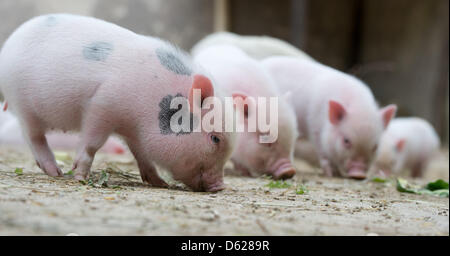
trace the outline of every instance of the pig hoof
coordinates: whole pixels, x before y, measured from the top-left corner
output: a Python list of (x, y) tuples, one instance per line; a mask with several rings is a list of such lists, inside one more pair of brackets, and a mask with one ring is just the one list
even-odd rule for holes
[(154, 174), (152, 174), (145, 172), (141, 172), (141, 178), (143, 182), (151, 185), (154, 187), (164, 188), (168, 188), (169, 186), (167, 183), (158, 176)]
[(56, 171), (53, 171), (47, 172), (48, 175), (52, 177), (62, 177), (63, 175), (62, 171), (58, 168)]
[(163, 188), (168, 188), (169, 186), (166, 182), (162, 181), (163, 182), (158, 182), (150, 184), (154, 187)]
[(155, 181), (149, 180), (145, 179), (147, 180), (144, 180), (144, 182), (149, 184), (153, 187), (164, 188), (168, 188), (169, 186), (165, 181), (161, 180)]
[(292, 178), (296, 173), (295, 169), (283, 169), (285, 170), (277, 171), (277, 172), (273, 174), (273, 178), (276, 180), (282, 179), (283, 180)]
[(353, 170), (353, 169), (349, 171), (348, 176), (353, 179), (360, 180), (365, 179), (366, 177), (366, 173), (364, 171), (360, 170), (355, 170), (357, 169)]
[(38, 161), (37, 164), (48, 176), (54, 177), (58, 177), (63, 176), (63, 172), (56, 166), (57, 165), (52, 163), (48, 164), (49, 163), (40, 164)]
[(75, 171), (74, 178), (75, 180), (82, 181), (86, 181), (89, 177), (89, 172), (76, 171), (76, 169), (72, 169), (72, 171)]
[(72, 171), (74, 171), (74, 178), (79, 181), (85, 180), (89, 180), (88, 179), (90, 175), (90, 167), (91, 162), (87, 161), (82, 161), (78, 160), (73, 163)]
[(75, 174), (74, 177), (75, 180), (80, 181), (84, 181), (88, 179), (88, 175), (79, 174)]
[(222, 184), (220, 185), (209, 187), (206, 189), (206, 192), (216, 192), (221, 191), (225, 189), (225, 185)]

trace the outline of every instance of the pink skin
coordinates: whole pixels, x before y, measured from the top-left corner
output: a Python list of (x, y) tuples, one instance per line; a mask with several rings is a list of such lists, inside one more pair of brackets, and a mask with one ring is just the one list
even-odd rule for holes
[(392, 120), (386, 131), (383, 134), (380, 141), (380, 145), (377, 151), (375, 160), (370, 170), (377, 175), (387, 176), (400, 174), (402, 170), (409, 170), (412, 177), (421, 177), (425, 171), (430, 160), (438, 150), (440, 145), (440, 141), (438, 136), (432, 125), (425, 120), (415, 117), (397, 118)]
[(314, 61), (297, 59), (292, 57), (272, 57), (265, 59), (262, 63), (272, 76), (282, 92), (291, 92), (296, 99), (292, 104), (296, 112), (299, 132), (301, 140), (307, 140), (312, 143), (321, 166), (327, 176), (339, 176), (357, 179), (364, 179), (373, 156), (376, 150), (380, 136), (391, 120), (395, 116), (396, 106), (392, 105), (379, 109), (371, 92), (367, 86), (357, 79)]
[[(250, 132), (246, 129), (244, 133), (238, 133), (237, 144), (231, 158), (235, 168), (245, 176), (255, 176), (263, 174), (270, 175), (275, 179), (284, 179), (291, 178), (296, 172), (292, 164), (293, 152), (297, 134), (295, 121), (295, 115), (291, 108), (283, 97), (279, 97), (278, 134), (278, 139), (273, 143), (267, 144), (258, 142), (261, 135), (260, 131)], [(243, 52), (235, 47), (224, 45), (220, 45), (200, 50), (194, 59), (206, 68), (213, 75), (218, 87), (224, 90), (226, 94), (235, 98), (240, 98), (244, 100), (249, 96), (255, 99), (258, 97), (277, 97), (279, 94), (271, 78), (258, 62), (252, 59)], [(248, 124), (248, 111), (242, 108), (238, 108), (239, 113), (246, 112), (242, 114), (245, 116), (244, 124), (246, 128)], [(257, 111), (259, 107), (256, 102), (255, 111)]]
[[(81, 137), (73, 167), (76, 179), (83, 180), (88, 178), (95, 154), (113, 133), (122, 136), (137, 161), (143, 181), (158, 187), (167, 187), (167, 183), (159, 177), (155, 165), (168, 170), (176, 180), (183, 182), (195, 191), (217, 191), (223, 189), (223, 167), (232, 150), (232, 134), (224, 133), (215, 134), (219, 139), (213, 144), (211, 134), (200, 132), (176, 135), (163, 125), (166, 119), (160, 118), (161, 113), (170, 113), (164, 107), (165, 98), (179, 94), (188, 99), (192, 90), (201, 89), (202, 99), (214, 95), (213, 86), (209, 78), (199, 73), (197, 67), (185, 55), (159, 39), (139, 35), (115, 25), (96, 19), (72, 15), (54, 14), (57, 22), (49, 27), (46, 22), (47, 16), (34, 18), (15, 31), (5, 44), (0, 54), (0, 86), (10, 108), (18, 117), (27, 140), (40, 168), (50, 176), (61, 176), (62, 172), (57, 166), (45, 136), (49, 130), (80, 131)], [(48, 36), (42, 37), (42, 32)]]

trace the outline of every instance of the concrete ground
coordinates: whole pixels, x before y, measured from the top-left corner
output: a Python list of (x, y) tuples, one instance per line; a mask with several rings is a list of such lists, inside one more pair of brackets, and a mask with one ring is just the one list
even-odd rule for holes
[[(121, 156), (97, 155), (93, 170), (94, 185), (83, 185), (69, 177), (51, 178), (42, 173), (35, 165), (32, 157), (26, 149), (15, 149), (0, 147), (0, 235), (64, 235), (72, 233), (83, 235), (444, 235), (449, 236), (449, 199), (430, 196), (401, 193), (397, 191), (394, 184), (323, 177), (320, 172), (299, 161), (296, 164), (299, 171), (289, 188), (270, 188), (268, 178), (248, 178), (226, 175), (227, 190), (217, 193), (195, 193), (188, 191), (178, 184), (173, 184), (170, 189), (153, 188), (142, 183), (133, 159), (130, 155)], [(413, 182), (421, 185), (438, 178), (449, 179), (449, 162), (448, 151), (443, 151), (432, 163), (425, 177)], [(97, 186), (102, 170), (109, 174), (108, 187)], [(68, 172), (72, 163), (68, 158), (63, 169)], [(306, 191), (303, 195), (295, 192), (301, 187)], [(21, 168), (24, 174), (16, 173), (16, 168)]]

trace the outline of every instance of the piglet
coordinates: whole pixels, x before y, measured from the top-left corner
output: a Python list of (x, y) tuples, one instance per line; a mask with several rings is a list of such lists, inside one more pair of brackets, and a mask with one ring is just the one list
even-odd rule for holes
[[(228, 96), (245, 100), (251, 96), (255, 101), (255, 107), (253, 112), (247, 108), (241, 108), (240, 110), (245, 111), (243, 121), (248, 129), (248, 122), (262, 107), (257, 100), (259, 96), (267, 102), (266, 111), (269, 106), (270, 97), (279, 97), (278, 104), (278, 128), (277, 136), (271, 143), (261, 143), (260, 137), (266, 135), (258, 126), (254, 133), (246, 128), (244, 132), (238, 134), (237, 144), (231, 158), (235, 168), (243, 174), (248, 176), (252, 176), (264, 174), (272, 176), (275, 179), (284, 179), (291, 178), (296, 172), (292, 164), (294, 145), (297, 135), (297, 131), (295, 119), (295, 114), (292, 109), (280, 95), (271, 77), (263, 68), (259, 62), (253, 59), (238, 48), (230, 45), (219, 45), (208, 47), (194, 55), (194, 60), (204, 66), (213, 75), (218, 87), (224, 90)], [(269, 115), (268, 119), (277, 117)]]
[(365, 178), (370, 164), (379, 142), (382, 133), (396, 113), (396, 106), (392, 105), (379, 109), (370, 89), (361, 81), (351, 76), (311, 60), (279, 56), (281, 57), (271, 57), (263, 60), (263, 65), (271, 74), (282, 92), (290, 91), (295, 99), (292, 103), (296, 113), (300, 138), (308, 140), (313, 144), (321, 166), (328, 177), (333, 175), (358, 179)]
[(409, 118), (397, 118), (391, 121), (386, 131), (383, 133), (373, 166), (373, 172), (380, 172), (381, 175), (387, 176), (391, 174), (398, 174), (403, 170), (410, 170), (413, 177), (421, 177), (430, 160), (438, 150), (440, 146), (440, 141), (438, 136), (432, 125), (425, 120), (415, 117)]
[(170, 106), (173, 98), (184, 98), (187, 105), (191, 103), (192, 91), (199, 88), (202, 100), (215, 95), (212, 81), (182, 52), (168, 43), (156, 38), (139, 35), (113, 24), (93, 18), (63, 14), (52, 14), (34, 18), (19, 27), (5, 43), (0, 54), (0, 86), (9, 107), (18, 118), (39, 167), (50, 176), (61, 176), (61, 172), (48, 145), (45, 135), (50, 130), (81, 130), (81, 139), (73, 167), (76, 179), (82, 180), (88, 177), (93, 159), (97, 151), (113, 133), (121, 135), (136, 158), (143, 181), (159, 187), (167, 187), (166, 182), (159, 177), (155, 165), (165, 168), (172, 174), (174, 179), (183, 182), (195, 191), (217, 191), (223, 189), (223, 167), (230, 155), (233, 145), (233, 134), (220, 132), (208, 133), (173, 129), (170, 122), (173, 115), (180, 112)]

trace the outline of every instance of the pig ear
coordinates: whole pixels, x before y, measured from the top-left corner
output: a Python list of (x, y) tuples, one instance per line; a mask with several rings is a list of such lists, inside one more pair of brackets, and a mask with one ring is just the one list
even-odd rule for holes
[(344, 107), (339, 103), (335, 101), (331, 100), (329, 102), (329, 118), (330, 122), (334, 125), (337, 125), (342, 121), (346, 114), (346, 111)]
[(386, 129), (389, 123), (395, 116), (397, 110), (397, 106), (395, 105), (388, 105), (380, 110), (382, 118), (384, 128)]
[[(233, 100), (237, 98), (241, 98), (244, 102), (246, 100), (248, 96), (243, 93), (239, 92), (236, 92), (232, 93)], [(244, 117), (247, 118), (248, 116), (248, 106), (246, 105), (244, 105)]]
[(402, 139), (398, 140), (396, 144), (396, 148), (397, 152), (401, 152), (404, 148), (404, 146), (406, 141), (405, 139)]
[[(206, 98), (214, 96), (214, 89), (212, 85), (212, 83), (210, 79), (203, 75), (195, 75), (194, 78), (193, 84), (190, 90), (189, 95), (189, 101), (191, 112), (192, 112), (194, 105), (194, 103), (200, 103), (199, 107), (201, 108), (203, 102)], [(194, 99), (194, 90), (200, 90), (200, 102), (193, 102), (197, 99)]]
[(246, 100), (248, 96), (243, 93), (239, 92), (236, 92), (232, 93), (232, 95), (233, 99), (240, 98), (242, 98), (242, 100)]

